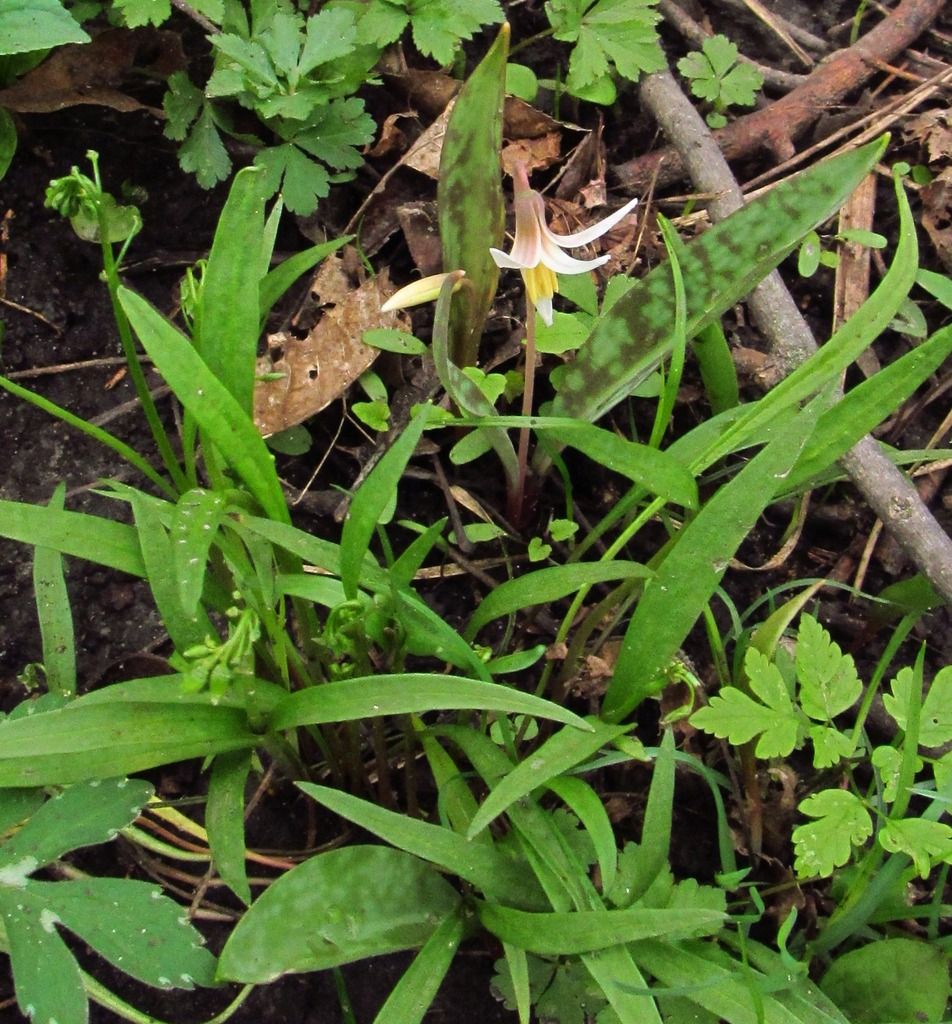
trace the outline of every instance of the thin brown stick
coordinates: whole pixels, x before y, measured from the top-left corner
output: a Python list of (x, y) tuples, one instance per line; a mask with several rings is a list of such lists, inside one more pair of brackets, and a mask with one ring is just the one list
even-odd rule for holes
[[(727, 159), (736, 159), (766, 148), (781, 160), (793, 156), (794, 142), (823, 112), (840, 104), (845, 97), (869, 80), (877, 71), (874, 61), (891, 61), (924, 32), (945, 7), (945, 0), (902, 0), (895, 10), (853, 45), (840, 51), (827, 61), (817, 66), (802, 85), (767, 107), (739, 118), (715, 134), (717, 144)], [(616, 166), (615, 172), (622, 186), (633, 191), (641, 191), (655, 173), (659, 173), (659, 186), (679, 180), (686, 174), (686, 164), (676, 147), (669, 146)]]
[[(841, 465), (892, 536), (944, 599), (952, 604), (952, 540), (936, 521), (907, 477), (882, 453), (877, 441), (868, 435), (840, 459)], [(708, 206), (713, 220), (719, 221), (744, 204), (739, 186), (704, 121), (668, 71), (648, 76), (641, 87), (641, 99), (679, 150), (697, 188), (721, 194)], [(782, 373), (788, 373), (818, 349), (814, 337), (776, 270), (750, 296), (748, 304), (758, 327), (768, 340)]]

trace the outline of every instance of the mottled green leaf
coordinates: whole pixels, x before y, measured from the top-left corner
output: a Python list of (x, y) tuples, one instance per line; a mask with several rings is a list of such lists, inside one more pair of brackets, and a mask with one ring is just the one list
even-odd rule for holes
[(482, 329), (496, 289), (499, 271), (488, 250), (501, 244), (504, 225), (504, 209), (499, 156), (502, 142), (502, 118), (510, 27), (504, 23), (493, 46), (464, 85), (456, 99), (443, 142), (438, 189), (439, 223), (445, 271), (464, 270), (473, 289), (462, 289), (454, 303), (451, 325), (450, 355), (458, 366), (474, 364)]
[[(687, 306), (687, 331), (689, 339), (745, 295), (793, 249), (806, 232), (833, 214), (882, 154), (888, 141), (886, 137), (823, 163), (787, 181), (710, 229), (679, 253)], [(567, 369), (553, 406), (553, 415), (569, 415), (593, 422), (619, 402), (650, 374), (671, 348), (675, 315), (675, 296), (670, 264), (662, 264), (639, 281), (598, 321), (575, 361)], [(546, 462), (544, 453), (536, 461)]]

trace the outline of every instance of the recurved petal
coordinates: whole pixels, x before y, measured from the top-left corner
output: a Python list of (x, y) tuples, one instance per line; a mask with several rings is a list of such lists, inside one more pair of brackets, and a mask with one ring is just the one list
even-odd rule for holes
[(597, 268), (608, 262), (611, 257), (607, 254), (588, 260), (579, 260), (568, 255), (560, 248), (546, 238), (542, 245), (543, 252), (542, 261), (553, 270), (562, 274), (579, 274)]
[(575, 247), (584, 245), (603, 235), (628, 215), (638, 205), (638, 198), (632, 200), (620, 209), (587, 228), (575, 233), (564, 235), (553, 233), (543, 222), (542, 230), (544, 238), (558, 246), (569, 247)]
[(525, 265), (519, 262), (511, 256), (495, 248), (490, 247), (490, 253), (497, 266), (503, 269), (515, 269), (520, 270), (525, 269)]

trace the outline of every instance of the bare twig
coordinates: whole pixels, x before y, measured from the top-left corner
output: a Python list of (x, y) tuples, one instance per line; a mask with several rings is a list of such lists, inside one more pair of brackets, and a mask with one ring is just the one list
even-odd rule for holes
[[(664, 19), (693, 45), (701, 47), (706, 39), (711, 38), (711, 33), (689, 15), (676, 0), (659, 0), (658, 8)], [(741, 53), (737, 56), (740, 61), (753, 67), (760, 73), (765, 82), (785, 92), (789, 92), (806, 82), (806, 75), (787, 72), (758, 62)]]
[[(841, 465), (893, 537), (946, 601), (952, 603), (952, 540), (938, 524), (907, 477), (885, 457), (874, 438), (868, 436), (841, 458)], [(743, 206), (743, 198), (736, 180), (705, 123), (668, 71), (648, 76), (641, 87), (641, 99), (677, 148), (697, 188), (721, 194), (708, 206), (713, 220), (718, 221)], [(784, 375), (808, 358), (817, 348), (814, 337), (776, 270), (758, 286), (747, 301), (757, 325), (771, 344), (772, 351)]]
[[(877, 72), (874, 60), (891, 61), (918, 37), (945, 8), (945, 0), (902, 0), (893, 12), (865, 35), (853, 46), (840, 51), (827, 61), (818, 65), (801, 86), (764, 108), (739, 118), (714, 135), (717, 143), (727, 159), (735, 159), (767, 147), (779, 160), (793, 156), (794, 142), (824, 111), (832, 109)], [(675, 147), (666, 147), (616, 166), (615, 172), (623, 188), (639, 191), (657, 172), (659, 186), (679, 180), (684, 176), (686, 164)]]

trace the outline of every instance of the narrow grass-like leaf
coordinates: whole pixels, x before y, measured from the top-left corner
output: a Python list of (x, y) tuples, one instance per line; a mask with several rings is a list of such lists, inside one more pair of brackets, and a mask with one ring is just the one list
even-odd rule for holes
[[(805, 233), (831, 215), (881, 157), (889, 138), (884, 138), (824, 162), (783, 183), (724, 220), (685, 247), (680, 257), (687, 308), (686, 335), (690, 339), (745, 295), (793, 249)], [(598, 321), (575, 361), (568, 366), (552, 412), (593, 422), (633, 391), (671, 350), (675, 317), (675, 296), (670, 265), (664, 263), (640, 280)], [(537, 461), (547, 463), (543, 452)]]
[(674, 741), (673, 730), (666, 729), (655, 760), (642, 829), (641, 842), (637, 849), (630, 884), (631, 903), (641, 898), (662, 871), (666, 869), (669, 863), (675, 777)]
[(170, 674), (161, 676), (136, 679), (114, 684), (92, 691), (77, 698), (71, 707), (78, 708), (95, 704), (118, 705), (200, 705), (206, 707), (225, 707), (245, 709), (250, 701), (254, 702), (256, 708), (270, 710), (287, 696), (286, 688), (259, 678), (251, 689), (232, 688), (220, 695), (212, 695), (208, 690), (196, 691), (183, 691), (181, 687), (186, 678), (181, 674)]
[[(275, 545), (299, 557), (317, 568), (334, 576), (340, 576), (341, 549), (337, 544), (312, 535), (287, 523), (241, 514), (236, 520), (242, 527), (252, 531)], [(368, 552), (359, 571), (361, 585), (376, 592), (388, 591), (390, 586), (389, 577)]]
[(319, 244), (294, 254), (269, 272), (259, 283), (259, 314), (262, 326), (265, 319), (275, 304), (295, 282), (301, 276), (343, 245), (352, 240), (353, 236), (348, 235)]
[[(698, 508), (697, 486), (693, 476), (683, 464), (669, 454), (656, 448), (626, 440), (611, 432), (587, 423), (576, 423), (572, 429), (553, 427), (558, 443), (574, 448), (607, 468), (624, 476), (667, 501), (692, 509)], [(537, 428), (544, 437), (549, 428)]]
[(444, 271), (464, 270), (474, 289), (463, 294), (453, 313), (450, 346), (451, 357), (458, 366), (474, 365), (482, 328), (496, 289), (498, 270), (488, 250), (501, 244), (505, 225), (500, 160), (506, 68), (510, 33), (508, 24), (503, 24), (494, 44), (459, 92), (443, 138), (437, 198)]
[(773, 423), (779, 415), (838, 379), (841, 373), (886, 329), (914, 283), (918, 260), (918, 250), (915, 222), (901, 181), (897, 176), (894, 186), (899, 214), (899, 235), (895, 255), (885, 276), (871, 296), (849, 320), (812, 356), (791, 373), (759, 401), (746, 408), (743, 415), (734, 420), (721, 437), (693, 467), (700, 472)]
[(460, 897), (432, 866), (397, 849), (356, 845), (315, 855), (273, 882), (234, 928), (220, 957), (218, 975), (222, 979), (264, 984), (284, 974), (322, 969), (423, 945), (443, 920), (458, 908)]
[(692, 349), (697, 361), (704, 389), (714, 414), (736, 407), (740, 402), (738, 378), (731, 349), (720, 322), (715, 320), (699, 331), (694, 340)]
[[(809, 981), (801, 982), (786, 978), (791, 990), (804, 989), (801, 999), (793, 1000), (790, 1008), (766, 990), (770, 981), (768, 977), (726, 956), (708, 943), (692, 940), (674, 944), (655, 939), (646, 939), (631, 946), (634, 956), (665, 987), (680, 990), (685, 997), (719, 1018), (735, 1024), (848, 1024), (847, 1020)], [(751, 992), (751, 986), (759, 986), (756, 991)]]
[(819, 419), (815, 433), (806, 446), (785, 484), (785, 491), (793, 493), (804, 487), (811, 478), (825, 470), (852, 446), (903, 404), (924, 381), (941, 366), (952, 351), (952, 327), (945, 327), (929, 339), (851, 390)]
[(88, 514), (17, 502), (0, 500), (0, 536), (32, 545), (42, 546), (140, 577), (146, 576), (136, 530), (130, 526)]
[(209, 552), (225, 510), (224, 496), (216, 492), (195, 487), (182, 495), (176, 504), (172, 518), (170, 531), (174, 570), (182, 610), (187, 615), (195, 615), (202, 594)]
[[(530, 796), (511, 805), (508, 810), (508, 817), (524, 849), (530, 853), (532, 865), (554, 909), (561, 913), (571, 909), (604, 911), (604, 906), (584, 867), (570, 856), (550, 816), (540, 808)], [(581, 955), (582, 963), (599, 985), (623, 1024), (661, 1024), (661, 1018), (654, 1000), (634, 992), (647, 990), (647, 983), (626, 947), (620, 945)], [(460, 747), (486, 782), (492, 787), (511, 768), (508, 758), (489, 738), (473, 730), (456, 727), (444, 727), (440, 729)]]
[[(34, 550), (33, 579), (42, 646), (44, 674), (49, 691), (67, 697), (75, 696), (76, 680), (75, 641), (72, 616), (66, 584), (62, 556), (58, 550), (38, 545)], [(62, 510), (65, 497), (65, 484), (60, 483), (55, 490), (49, 507)]]
[(502, 940), (532, 953), (555, 956), (586, 953), (641, 939), (663, 937), (673, 939), (720, 931), (726, 916), (718, 911), (694, 908), (687, 914), (683, 908), (653, 909), (639, 907), (623, 910), (601, 910), (546, 913), (527, 912), (495, 904), (481, 903), (476, 906), (479, 918), (484, 927)]
[(211, 771), (205, 818), (205, 823), (213, 862), (221, 878), (237, 897), (247, 906), (251, 904), (251, 892), (245, 865), (245, 831), (244, 827), (245, 787), (251, 766), (251, 750), (238, 750), (219, 754), (215, 757)]
[(661, 676), (713, 594), (731, 558), (771, 500), (794, 463), (814, 427), (820, 411), (815, 401), (760, 451), (730, 482), (722, 487), (682, 531), (646, 587), (627, 628), (602, 711), (609, 720), (618, 720), (663, 686)]
[(593, 726), (572, 712), (546, 700), (492, 683), (441, 674), (405, 673), (382, 676), (368, 676), (333, 682), (291, 694), (275, 708), (269, 723), (272, 730), (281, 731), (301, 726), (354, 720), (383, 715), (419, 713), (435, 710), (478, 709), (530, 715), (563, 723), (581, 730), (581, 735), (592, 736)]
[(473, 640), (483, 626), (494, 619), (540, 604), (549, 604), (593, 584), (618, 580), (651, 577), (651, 571), (638, 562), (612, 561), (601, 563), (579, 563), (544, 568), (501, 584), (487, 595), (473, 614), (464, 633), (466, 639)]
[(527, 867), (505, 856), (488, 843), (473, 842), (449, 829), (399, 814), (336, 789), (300, 782), (298, 787), (325, 807), (397, 848), (413, 854), (470, 883), (490, 898), (524, 909), (538, 908), (543, 897)]
[[(248, 167), (235, 174), (228, 198), (220, 216), (202, 280), (200, 310), (196, 325), (196, 348), (203, 362), (250, 420), (260, 316), (259, 286), (260, 266), (254, 256), (261, 252), (264, 226), (264, 208), (260, 168)], [(216, 446), (221, 447), (220, 439), (216, 438)]]
[(434, 657), (447, 662), (467, 673), (486, 682), (492, 682), (492, 674), (471, 645), (459, 632), (427, 606), (421, 598), (408, 588), (394, 591), (395, 614), (406, 634), (406, 650), (411, 654)]
[(628, 726), (608, 725), (594, 720), (592, 731), (587, 733), (574, 729), (564, 729), (555, 734), (510, 771), (492, 790), (471, 823), (468, 833), (470, 838), (476, 835), (494, 819), (504, 812), (515, 802), (569, 769), (583, 762), (599, 749), (628, 731)]
[(0, 786), (31, 786), (60, 785), (93, 779), (116, 777), (191, 758), (211, 756), (224, 751), (255, 747), (261, 738), (249, 730), (243, 710), (219, 706), (136, 703), (114, 704), (79, 704), (75, 702), (65, 708), (0, 722)]
[(42, 396), (0, 375), (0, 387), (17, 397), (29, 402), (38, 408), (88, 436), (97, 442), (110, 449), (135, 468), (154, 484), (168, 497), (174, 497), (175, 492), (167, 480), (151, 466), (149, 462), (127, 444), (108, 432), (61, 407)]
[(289, 522), (286, 504), (274, 467), (273, 458), (250, 417), (207, 366), (186, 337), (137, 294), (124, 288), (119, 291), (120, 301), (143, 345), (178, 398), (200, 426), (209, 442), (213, 443), (241, 478), (249, 490), (269, 516), (280, 522)]
[(374, 1024), (420, 1024), (435, 997), (448, 971), (464, 933), (463, 917), (459, 911), (455, 911), (444, 919), (429, 938), (390, 994), (374, 1020)]
[[(452, 358), (451, 343), (452, 313), (454, 309), (454, 282), (451, 276), (443, 283), (436, 306), (433, 331), (432, 352), (434, 365), (438, 378), (454, 403), (461, 409), (480, 419), (493, 416), (496, 411), (494, 406), (473, 381), (463, 373)], [(495, 426), (481, 426), (477, 433), (483, 436), (486, 442), (497, 453), (511, 489), (519, 476), (516, 454), (511, 441), (505, 431)], [(459, 294), (468, 294), (468, 289), (463, 288)], [(478, 447), (481, 441), (475, 439)]]
[(132, 505), (149, 584), (164, 625), (177, 650), (182, 651), (201, 643), (206, 636), (214, 635), (215, 631), (203, 609), (196, 607), (192, 614), (187, 614), (183, 608), (172, 543), (153, 502), (137, 495), (132, 496)]
[(414, 451), (428, 419), (428, 407), (424, 407), (416, 415), (401, 435), (376, 465), (353, 497), (341, 537), (340, 560), (340, 574), (345, 593), (349, 600), (354, 598), (362, 581), (362, 569), (371, 539), (384, 510), (391, 502), (405, 468)]
[(561, 775), (548, 780), (547, 787), (560, 798), (579, 819), (592, 841), (598, 863), (602, 891), (606, 892), (613, 883), (617, 867), (617, 847), (613, 827), (600, 797), (588, 783), (575, 776)]

